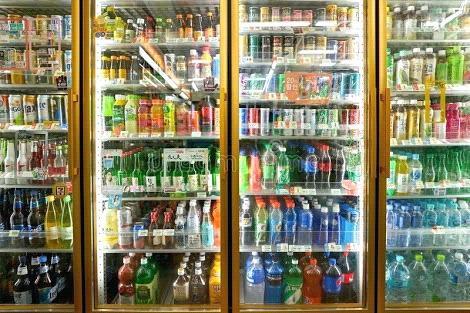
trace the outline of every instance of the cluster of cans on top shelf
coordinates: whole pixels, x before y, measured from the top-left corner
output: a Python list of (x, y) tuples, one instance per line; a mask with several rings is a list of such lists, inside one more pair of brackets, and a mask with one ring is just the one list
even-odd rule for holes
[(63, 15), (65, 16), (57, 15), (36, 15), (36, 17), (28, 16), (24, 16), (13, 14), (9, 14), (6, 16), (0, 14), (0, 40), (4, 41), (25, 39), (27, 36), (31, 36), (33, 40), (38, 39), (61, 39), (70, 40), (72, 36), (72, 20), (71, 15)]

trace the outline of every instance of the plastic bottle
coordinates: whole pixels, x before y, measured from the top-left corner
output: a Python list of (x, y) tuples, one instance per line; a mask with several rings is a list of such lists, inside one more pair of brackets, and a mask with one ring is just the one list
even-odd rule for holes
[(200, 218), (196, 208), (196, 202), (190, 202), (186, 225), (187, 231), (187, 244), (189, 248), (201, 248), (201, 239), (200, 222)]
[(203, 214), (201, 228), (201, 236), (202, 246), (205, 247), (213, 247), (214, 245), (214, 229), (212, 221), (210, 214), (210, 207), (208, 206), (204, 206), (203, 210)]
[(271, 211), (269, 215), (269, 223), (270, 243), (273, 244), (277, 244), (282, 242), (282, 230), (283, 212), (281, 211), (279, 202), (274, 202), (276, 203), (273, 203)]
[(464, 57), (460, 48), (456, 46), (447, 49), (448, 74), (448, 84), (454, 84), (459, 85), (463, 83), (463, 73), (464, 61)]
[(407, 157), (403, 155), (398, 156), (397, 173), (397, 195), (405, 195), (408, 193), (409, 179), (409, 167), (407, 161)]
[(240, 149), (239, 156), (239, 185), (240, 193), (243, 193), (249, 190), (249, 179), (250, 175), (248, 163), (248, 154), (246, 150), (244, 149)]
[(460, 234), (461, 230), (462, 222), (461, 212), (458, 210), (458, 206), (457, 203), (453, 202), (448, 205), (448, 214), (449, 218), (448, 223), (448, 227), (451, 228), (449, 234), (447, 234), (447, 239), (446, 244), (449, 246), (458, 247), (460, 243)]
[(409, 295), (409, 302), (429, 302), (430, 298), (428, 286), (429, 282), (429, 275), (427, 270), (423, 263), (423, 256), (418, 253), (415, 257), (415, 261), (413, 265), (409, 271), (410, 272)]
[(126, 255), (123, 259), (123, 265), (119, 268), (118, 273), (118, 281), (119, 279), (118, 288), (118, 304), (135, 304), (135, 289), (134, 278), (135, 274), (133, 269), (130, 265), (130, 257)]
[(321, 268), (317, 264), (317, 259), (310, 259), (309, 264), (304, 267), (303, 272), (303, 276), (302, 295), (304, 304), (316, 304), (321, 303), (322, 293), (322, 287), (321, 285), (323, 277)]
[(258, 245), (262, 245), (267, 243), (268, 235), (268, 212), (266, 209), (266, 204), (264, 201), (260, 200), (261, 201), (256, 201), (257, 207), (254, 218), (255, 239), (255, 243), (258, 247)]
[(275, 183), (276, 185), (275, 179), (276, 179), (275, 175), (276, 171), (276, 156), (272, 150), (271, 145), (267, 144), (265, 147), (265, 151), (262, 157), (262, 187), (265, 189), (271, 190), (275, 188)]
[(406, 14), (404, 17), (404, 39), (411, 40), (417, 39), (416, 38), (416, 32), (417, 20), (414, 6), (409, 6), (408, 5)]
[(302, 273), (298, 265), (298, 259), (292, 258), (290, 266), (286, 270), (284, 274), (283, 283), (284, 286), (283, 291), (283, 295), (282, 299), (284, 304), (297, 304), (301, 303), (302, 299)]
[(338, 203), (334, 203), (333, 206), (332, 211), (329, 215), (328, 230), (328, 242), (333, 243), (340, 244), (340, 218), (339, 211), (340, 213), (340, 208)]
[(289, 161), (286, 155), (286, 148), (281, 146), (280, 145), (279, 150), (280, 154), (279, 155), (276, 166), (276, 187), (279, 189), (285, 189), (289, 188), (290, 182), (290, 172)]
[(253, 216), (251, 211), (249, 202), (245, 202), (242, 204), (242, 208), (240, 212), (239, 224), (240, 226), (240, 245), (252, 245), (254, 242), (253, 220)]
[(408, 166), (410, 171), (409, 186), (409, 193), (414, 194), (419, 194), (424, 186), (423, 182), (422, 177), (423, 168), (421, 163), (419, 160), (419, 154), (414, 154), (412, 155), (412, 159), (409, 163), (408, 161)]
[(392, 34), (392, 38), (395, 39), (401, 39), (403, 38), (404, 24), (402, 15), (400, 7), (395, 7), (393, 11), (392, 22), (392, 30), (393, 28)]
[(463, 254), (459, 252), (455, 253), (455, 257), (451, 272), (450, 273), (450, 281), (449, 300), (454, 301), (466, 301), (468, 297), (467, 292), (467, 285), (469, 281), (469, 275), (468, 271), (467, 266), (463, 259)]
[(252, 149), (250, 156), (250, 166), (249, 187), (251, 191), (260, 191), (261, 189), (262, 174), (261, 170), (259, 153), (257, 149)]
[(298, 240), (298, 244), (303, 245), (311, 245), (312, 243), (312, 235), (313, 217), (312, 213), (310, 210), (308, 202), (304, 202), (303, 204), (302, 202), (302, 210), (300, 210), (299, 215), (298, 235), (297, 236)]
[(178, 275), (177, 279), (173, 282), (173, 292), (174, 304), (188, 304), (189, 302), (189, 279), (185, 274), (185, 269), (181, 267), (179, 268), (178, 269)]
[(433, 52), (433, 48), (426, 48), (426, 52), (424, 61), (423, 74), (423, 82), (425, 85), (428, 80), (433, 85), (435, 81), (436, 64), (437, 60), (436, 61), (436, 56)]
[(307, 155), (305, 158), (304, 166), (305, 178), (306, 188), (308, 189), (312, 189), (316, 188), (316, 178), (318, 170), (318, 160), (316, 155), (315, 154), (315, 148), (311, 146), (310, 145), (307, 149)]
[(278, 260), (274, 259), (272, 263), (266, 270), (265, 290), (264, 299), (264, 303), (269, 304), (278, 304), (282, 303), (282, 295), (283, 291), (282, 286), (283, 284), (282, 279), (284, 270), (281, 264)]
[(48, 273), (47, 258), (46, 256), (40, 256), (40, 265), (39, 274), (35, 280), (34, 284), (37, 291), (38, 297), (38, 304), (51, 304), (51, 299), (50, 295), (52, 287), (52, 282)]
[(411, 218), (411, 229), (412, 227), (410, 234), (409, 246), (418, 247), (422, 245), (422, 241), (423, 237), (422, 238), (423, 224), (423, 215), (421, 212), (421, 208), (418, 206), (413, 206), (413, 210)]
[(175, 222), (175, 234), (174, 232), (175, 238), (175, 247), (178, 249), (185, 248), (187, 244), (186, 238), (185, 227), (184, 208), (185, 207), (179, 206), (177, 208)]
[(244, 295), (245, 303), (256, 303), (260, 304), (264, 303), (265, 285), (265, 272), (263, 266), (259, 257), (256, 254), (252, 259), (251, 263), (246, 268), (245, 286)]
[(355, 288), (355, 272), (352, 263), (349, 258), (349, 251), (344, 251), (341, 257), (338, 261), (338, 265), (341, 271), (342, 275), (342, 283), (339, 299), (341, 303), (356, 303), (358, 299), (357, 298), (357, 294)]
[(439, 50), (438, 53), (436, 68), (436, 84), (446, 84), (448, 80), (448, 64), (446, 56), (446, 51), (444, 50)]
[(470, 245), (470, 236), (464, 234), (468, 234), (470, 231), (470, 211), (469, 204), (463, 200), (460, 200), (459, 203), (462, 223), (463, 233), (461, 236), (461, 244), (464, 245)]
[(434, 267), (431, 273), (431, 302), (443, 302), (449, 299), (448, 295), (450, 286), (449, 278), (450, 278), (448, 269), (445, 263), (445, 256), (440, 253), (437, 257), (437, 262)]
[(395, 247), (397, 244), (397, 216), (395, 213), (391, 204), (387, 204), (386, 209), (387, 210), (386, 215), (386, 239), (387, 247)]
[(413, 53), (412, 57), (410, 61), (410, 80), (412, 84), (422, 84), (424, 80), (422, 80), (424, 60), (420, 48), (413, 48)]
[(136, 291), (135, 304), (156, 304), (156, 292), (154, 282), (154, 277), (155, 277), (154, 273), (150, 267), (148, 263), (148, 259), (144, 256), (141, 260), (141, 264), (136, 273), (136, 278), (135, 283), (136, 287)]
[(396, 74), (395, 85), (396, 89), (403, 89), (403, 87), (410, 85), (410, 62), (408, 52), (405, 50), (401, 50), (399, 53), (399, 57), (396, 63)]
[(320, 187), (317, 188), (321, 189), (329, 189), (330, 187), (330, 177), (331, 173), (332, 165), (331, 159), (328, 150), (329, 152), (329, 146), (322, 144), (320, 147), (320, 155), (318, 165), (318, 169), (319, 177), (315, 182), (320, 183)]
[(215, 257), (212, 268), (210, 272), (209, 285), (209, 303), (212, 304), (220, 304), (221, 302), (221, 277), (220, 258), (220, 254), (216, 254)]
[(336, 259), (331, 258), (329, 261), (329, 267), (326, 271), (323, 278), (322, 286), (324, 294), (324, 303), (339, 303), (339, 295), (341, 291), (342, 283), (342, 274), (340, 268), (336, 264)]
[[(447, 228), (449, 224), (449, 215), (444, 203), (439, 203), (437, 204), (436, 213), (436, 226), (440, 227), (441, 228)], [(441, 233), (436, 233), (434, 239), (434, 245), (437, 246), (444, 246), (446, 243), (446, 235)]]
[(297, 218), (296, 213), (294, 210), (294, 204), (292, 203), (286, 203), (287, 209), (283, 216), (284, 220), (283, 224), (284, 228), (284, 230), (283, 228), (285, 238), (284, 242), (290, 245), (292, 245), (296, 243), (296, 238)]
[(396, 255), (396, 262), (391, 269), (389, 298), (389, 302), (394, 303), (404, 303), (408, 302), (409, 298), (409, 284), (410, 274), (408, 269), (404, 263), (404, 258), (400, 255)]
[(401, 206), (401, 207), (398, 212), (397, 217), (398, 232), (397, 241), (397, 246), (402, 247), (408, 247), (410, 238), (411, 226), (411, 215), (408, 211), (408, 207), (406, 206)]
[(193, 304), (203, 304), (207, 303), (208, 289), (208, 288), (207, 284), (202, 274), (202, 270), (201, 268), (196, 266), (194, 274), (195, 275), (191, 275), (190, 282), (190, 303)]
[(463, 81), (464, 84), (470, 84), (470, 48), (468, 47), (465, 48), (464, 62), (464, 66)]
[[(54, 204), (55, 198), (53, 195), (47, 196), (47, 208), (45, 216), (45, 221), (46, 243), (47, 248), (60, 248), (59, 241), (59, 223), (58, 218)], [(117, 233), (117, 216), (116, 218), (116, 235)], [(117, 238), (116, 236), (116, 241), (113, 240), (113, 244), (117, 243)], [(110, 218), (108, 221), (112, 222)], [(109, 226), (114, 225), (113, 223)]]

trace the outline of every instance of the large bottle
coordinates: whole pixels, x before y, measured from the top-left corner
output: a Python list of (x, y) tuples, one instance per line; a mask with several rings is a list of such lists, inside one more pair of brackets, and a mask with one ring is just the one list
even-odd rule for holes
[(342, 284), (340, 293), (339, 298), (341, 303), (353, 303), (357, 302), (357, 294), (355, 288), (355, 272), (352, 263), (349, 258), (349, 252), (345, 251), (339, 260), (338, 265), (341, 271), (342, 275)]
[(317, 304), (321, 303), (322, 293), (322, 287), (321, 285), (323, 277), (321, 268), (317, 264), (317, 260), (313, 258), (309, 260), (309, 264), (304, 267), (303, 274), (303, 283), (302, 288), (303, 304)]
[(302, 301), (302, 272), (298, 265), (298, 260), (292, 257), (291, 264), (287, 269), (284, 274), (283, 283), (284, 286), (282, 299), (284, 304), (300, 304)]
[(282, 295), (283, 291), (282, 286), (282, 281), (284, 269), (278, 259), (273, 259), (273, 261), (270, 265), (266, 270), (265, 291), (264, 302), (267, 304), (278, 304), (282, 303)]
[(292, 245), (296, 243), (296, 238), (297, 232), (296, 234), (297, 222), (297, 217), (296, 213), (294, 209), (294, 203), (289, 201), (289, 202), (286, 201), (287, 210), (284, 214), (284, 219), (283, 223), (284, 229), (283, 229), (285, 237), (284, 240), (286, 244)]
[(306, 188), (311, 189), (317, 188), (316, 187), (316, 178), (318, 171), (318, 159), (316, 155), (315, 154), (315, 148), (311, 146), (307, 146), (307, 154), (305, 158), (304, 167), (303, 167), (305, 174), (305, 180)]
[(302, 204), (302, 210), (299, 211), (299, 217), (298, 234), (297, 236), (298, 240), (298, 244), (303, 245), (312, 245), (312, 236), (313, 216), (310, 210), (309, 204), (306, 200)]
[(318, 165), (318, 177), (316, 181), (317, 184), (320, 183), (319, 187), (316, 188), (320, 189), (329, 189), (330, 187), (330, 178), (332, 165), (331, 160), (329, 153), (329, 146), (327, 145), (322, 144), (320, 147), (320, 155)]
[(17, 279), (13, 287), (13, 293), (14, 303), (22, 305), (28, 304), (32, 304), (32, 284), (29, 277), (28, 270), (26, 262), (26, 257), (21, 255), (20, 259), (20, 263), (17, 270)]
[(322, 286), (324, 293), (324, 303), (339, 303), (339, 295), (341, 290), (342, 284), (342, 274), (340, 268), (336, 264), (336, 259), (331, 258), (329, 261), (329, 267), (326, 271), (323, 278)]
[(434, 267), (431, 273), (431, 298), (432, 302), (443, 302), (448, 300), (450, 298), (448, 297), (450, 286), (449, 280), (450, 278), (449, 271), (445, 263), (445, 256), (441, 254), (437, 254), (437, 262)]
[(35, 284), (38, 295), (38, 300), (39, 304), (51, 304), (51, 292), (53, 285), (50, 277), (48, 271), (47, 260), (47, 256), (40, 256), (40, 271), (35, 281)]
[[(194, 273), (190, 278), (190, 304), (203, 304), (207, 303), (208, 290), (207, 283), (202, 273), (201, 267), (196, 266)], [(201, 262), (195, 262), (200, 263)]]
[(145, 256), (141, 260), (141, 265), (137, 270), (135, 282), (135, 287), (136, 291), (135, 302), (137, 304), (155, 304), (155, 296), (156, 294), (154, 282), (154, 273), (148, 264), (148, 260)]
[(265, 148), (265, 151), (262, 157), (262, 188), (270, 190), (274, 189), (275, 185), (276, 162), (276, 156), (272, 150), (271, 145), (267, 144)]
[(404, 263), (404, 258), (400, 255), (396, 255), (396, 261), (391, 270), (389, 298), (389, 302), (394, 303), (406, 303), (409, 299), (408, 287), (410, 276), (408, 269)]
[(428, 272), (422, 261), (423, 261), (423, 257), (420, 253), (415, 256), (415, 261), (412, 266), (410, 270), (410, 275), (409, 298), (410, 302), (421, 302), (421, 303), (430, 301), (428, 285), (429, 283), (429, 277)]
[(244, 295), (245, 303), (255, 303), (260, 304), (264, 303), (265, 285), (265, 273), (263, 265), (260, 260), (260, 259), (257, 255), (253, 257), (249, 265), (248, 263), (246, 269)]
[(467, 287), (469, 276), (467, 268), (467, 265), (463, 259), (463, 254), (458, 251), (455, 255), (454, 262), (451, 269), (450, 276), (450, 281), (449, 300), (454, 301), (466, 301), (467, 297), (468, 297), (467, 292)]
[(173, 282), (173, 292), (174, 304), (188, 304), (189, 302), (189, 295), (190, 297), (189, 288), (189, 279), (185, 274), (185, 269), (181, 267), (179, 268), (178, 269), (178, 275), (177, 279)]

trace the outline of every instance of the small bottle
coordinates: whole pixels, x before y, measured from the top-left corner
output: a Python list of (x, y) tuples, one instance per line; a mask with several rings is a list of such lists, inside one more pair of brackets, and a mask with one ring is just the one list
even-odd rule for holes
[(200, 41), (204, 40), (204, 32), (202, 26), (202, 18), (201, 14), (195, 14), (194, 28), (193, 35), (194, 41)]
[(174, 281), (173, 286), (173, 292), (174, 304), (188, 304), (190, 299), (190, 290), (189, 279), (185, 274), (185, 269), (181, 267), (179, 268), (178, 269), (178, 276), (176, 280)]
[(127, 43), (133, 43), (135, 40), (136, 34), (136, 30), (132, 19), (127, 19), (127, 24), (125, 32), (124, 41)]
[(193, 40), (193, 15), (191, 14), (187, 14), (186, 17), (186, 19), (184, 31), (184, 38), (188, 39), (189, 40)]

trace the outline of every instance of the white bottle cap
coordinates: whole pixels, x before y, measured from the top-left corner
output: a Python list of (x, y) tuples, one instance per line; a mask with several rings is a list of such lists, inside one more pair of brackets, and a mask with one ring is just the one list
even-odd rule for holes
[(195, 267), (198, 268), (202, 267), (201, 266), (201, 262), (200, 261), (196, 261), (195, 263)]
[(125, 256), (124, 258), (123, 256), (123, 264), (129, 264), (130, 262), (130, 257), (129, 256)]
[(200, 268), (196, 268), (195, 271), (196, 276), (197, 275), (201, 275), (202, 273), (202, 269)]
[(415, 7), (413, 6), (408, 6), (407, 11), (414, 11), (415, 9)]
[(328, 213), (328, 208), (326, 207), (322, 207), (321, 209), (321, 213)]
[(293, 258), (291, 262), (293, 263), (291, 264), (297, 265), (298, 264), (298, 260), (294, 258)]
[(141, 264), (143, 265), (147, 264), (147, 258), (145, 257), (144, 256), (141, 260)]
[(181, 276), (185, 274), (185, 272), (184, 268), (180, 268), (182, 267), (178, 268), (178, 275)]
[(187, 264), (184, 262), (180, 262), (180, 268), (184, 269), (187, 268)]
[(420, 52), (420, 48), (413, 48), (413, 53), (419, 53)]
[(309, 210), (309, 204), (307, 203), (303, 203), (302, 207), (303, 207), (304, 210)]
[(433, 48), (426, 48), (426, 53), (433, 53)]
[(395, 7), (394, 10), (395, 13), (400, 13), (401, 11), (400, 7)]
[(463, 260), (463, 254), (459, 252), (456, 252), (455, 255), (455, 259), (459, 260), (459, 261)]
[(257, 251), (253, 251), (251, 252), (252, 256), (258, 256), (258, 252)]
[(333, 206), (332, 211), (336, 213), (340, 211), (340, 208), (338, 203), (335, 203)]
[(152, 257), (152, 253), (147, 252), (146, 254), (145, 252), (145, 256), (148, 257)]

